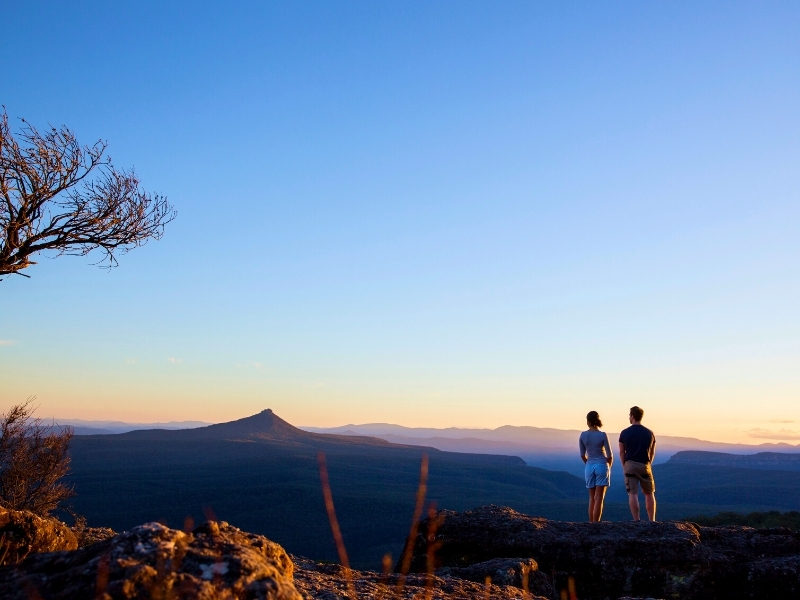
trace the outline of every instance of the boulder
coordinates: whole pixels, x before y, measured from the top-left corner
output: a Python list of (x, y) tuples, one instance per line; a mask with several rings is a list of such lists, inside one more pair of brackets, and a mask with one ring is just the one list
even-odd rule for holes
[(91, 545), (95, 543), (109, 539), (118, 534), (110, 528), (104, 527), (73, 527), (71, 528), (77, 539), (78, 547), (83, 548)]
[(78, 545), (76, 537), (70, 529), (59, 520), (49, 517), (42, 517), (28, 511), (21, 511), (0, 508), (0, 565), (16, 564), (32, 553), (63, 551), (76, 549)]
[(292, 583), (293, 565), (282, 547), (261, 536), (243, 532), (223, 522), (208, 522), (188, 534), (154, 523), (147, 524), (71, 552), (33, 554), (16, 566), (0, 568), (0, 597), (9, 600), (26, 600), (39, 597), (48, 600), (63, 600), (79, 598), (95, 598), (106, 600), (139, 599), (258, 600), (303, 600)]
[[(800, 588), (800, 533), (781, 528), (760, 530), (744, 527), (701, 527), (691, 523), (676, 522), (570, 523), (523, 515), (509, 508), (489, 506), (461, 513), (441, 511), (435, 518), (436, 567), (441, 574), (446, 567), (453, 573), (467, 573), (470, 568), (494, 559), (507, 558), (520, 562), (520, 557), (533, 559), (558, 593), (568, 588), (571, 578), (580, 599), (585, 600), (631, 597), (698, 599), (774, 598), (776, 589), (785, 594)], [(423, 573), (427, 568), (428, 529), (431, 520), (422, 521), (413, 549), (412, 571)]]
[(554, 591), (548, 576), (538, 570), (537, 562), (530, 558), (499, 558), (473, 564), (465, 567), (444, 567), (439, 569), (434, 573), (438, 576), (451, 576), (475, 582), (482, 583), (488, 579), (493, 583), (497, 585), (513, 586), (522, 589), (526, 589), (534, 594), (549, 597), (554, 596)]

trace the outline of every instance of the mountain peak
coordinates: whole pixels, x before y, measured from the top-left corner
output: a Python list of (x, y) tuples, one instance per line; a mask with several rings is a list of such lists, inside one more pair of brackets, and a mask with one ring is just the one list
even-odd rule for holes
[(256, 414), (233, 421), (191, 429), (173, 430), (154, 429), (133, 431), (119, 435), (129, 438), (154, 440), (237, 441), (247, 441), (312, 446), (338, 444), (369, 446), (394, 446), (385, 440), (366, 436), (353, 436), (312, 433), (295, 427), (275, 414), (271, 409), (267, 408)]
[(254, 415), (233, 421), (209, 426), (195, 430), (198, 434), (210, 437), (233, 438), (252, 438), (287, 439), (302, 438), (308, 436), (309, 434), (293, 426), (276, 415), (271, 409), (267, 408)]

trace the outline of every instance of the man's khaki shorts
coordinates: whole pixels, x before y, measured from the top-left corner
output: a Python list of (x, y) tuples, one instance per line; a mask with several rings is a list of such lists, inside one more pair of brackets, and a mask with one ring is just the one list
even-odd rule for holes
[(628, 494), (638, 494), (640, 483), (643, 493), (648, 494), (654, 493), (655, 489), (655, 485), (650, 464), (645, 464), (628, 460), (624, 463), (625, 484)]

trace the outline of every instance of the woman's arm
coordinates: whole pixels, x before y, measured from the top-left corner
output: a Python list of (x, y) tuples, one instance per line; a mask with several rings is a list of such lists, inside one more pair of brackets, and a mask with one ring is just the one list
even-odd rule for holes
[(613, 463), (613, 453), (610, 446), (607, 434), (604, 433), (604, 444), (606, 452), (607, 457), (607, 461), (610, 467)]
[(586, 463), (588, 459), (587, 460), (586, 451), (586, 447), (582, 437), (583, 436), (579, 437), (579, 444), (580, 456), (583, 462)]

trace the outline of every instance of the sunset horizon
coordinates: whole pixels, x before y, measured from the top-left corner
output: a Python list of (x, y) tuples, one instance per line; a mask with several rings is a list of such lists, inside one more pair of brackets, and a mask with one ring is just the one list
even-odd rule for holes
[[(656, 434), (747, 444), (800, 442), (800, 202), (800, 144), (797, 6), (790, 3), (629, 5), (461, 4), (244, 4), (232, 10), (213, 5), (105, 4), (88, 1), (72, 8), (38, 3), (6, 6), (7, 35), (0, 41), (10, 82), (0, 90), (10, 133), (21, 139), (27, 128), (66, 127), (85, 146), (99, 141), (119, 174), (132, 173), (154, 216), (107, 265), (97, 247), (85, 256), (62, 256), (56, 248), (12, 259), (0, 284), (0, 395), (8, 407), (35, 395), (38, 416), (128, 422), (229, 421), (269, 407), (291, 422), (317, 428), (380, 421), (413, 427), (498, 427), (506, 424), (583, 430), (588, 411), (598, 411), (610, 432), (625, 428), (629, 407), (639, 405)], [(64, 47), (77, 58), (58, 70), (51, 65)]]

